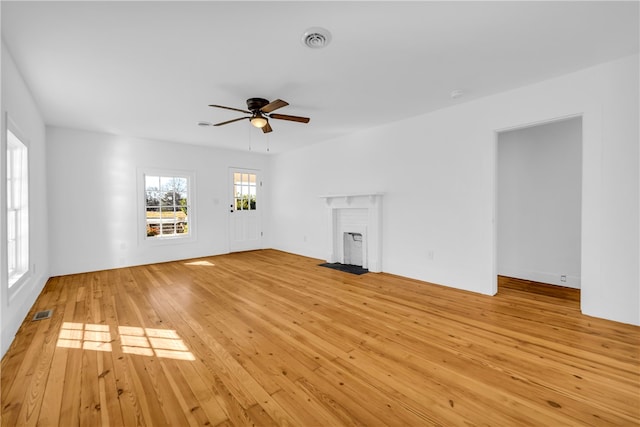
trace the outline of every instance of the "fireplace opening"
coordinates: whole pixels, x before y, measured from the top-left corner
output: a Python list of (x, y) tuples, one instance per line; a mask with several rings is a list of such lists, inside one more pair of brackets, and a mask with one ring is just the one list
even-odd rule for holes
[[(326, 259), (327, 263), (349, 263), (359, 265), (368, 271), (376, 273), (382, 271), (382, 224), (381, 220), (382, 210), (382, 193), (364, 193), (362, 194), (340, 195), (319, 196), (324, 199), (328, 209), (328, 224), (329, 240), (328, 251)], [(345, 232), (347, 236), (345, 241)]]
[(363, 266), (363, 238), (362, 233), (348, 232), (343, 232), (343, 256), (344, 260), (343, 263), (348, 265)]

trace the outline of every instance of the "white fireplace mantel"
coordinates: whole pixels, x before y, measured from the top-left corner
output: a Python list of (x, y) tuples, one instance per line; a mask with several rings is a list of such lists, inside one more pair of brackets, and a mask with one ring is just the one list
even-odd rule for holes
[[(330, 245), (326, 261), (331, 263), (343, 262), (343, 232), (357, 232), (363, 234), (364, 251), (363, 256), (363, 267), (372, 272), (382, 272), (382, 232), (381, 228), (382, 202), (383, 193), (359, 193), (355, 194), (339, 194), (319, 196), (324, 200), (328, 208), (329, 220)], [(361, 223), (357, 224), (352, 224), (346, 229), (338, 223), (340, 216), (350, 209), (360, 209), (367, 210)]]
[(364, 193), (360, 194), (347, 194), (325, 195), (319, 197), (325, 199), (325, 203), (329, 206), (336, 203), (338, 204), (342, 203), (350, 207), (353, 201), (361, 202), (363, 198), (368, 199), (370, 203), (375, 203), (377, 199), (382, 197), (384, 193)]

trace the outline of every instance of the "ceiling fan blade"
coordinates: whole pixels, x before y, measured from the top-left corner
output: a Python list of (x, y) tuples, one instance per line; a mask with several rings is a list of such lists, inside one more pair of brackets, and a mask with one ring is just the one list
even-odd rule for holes
[(264, 113), (269, 113), (278, 109), (286, 106), (289, 105), (287, 102), (279, 99), (277, 99), (262, 107), (260, 110)]
[(269, 123), (267, 121), (267, 123), (262, 129), (263, 133), (267, 133), (272, 132), (272, 129)]
[(251, 118), (249, 117), (240, 117), (242, 118), (238, 118), (215, 124), (212, 125), (215, 126), (219, 126), (231, 123), (242, 120)]
[(271, 118), (283, 120), (293, 121), (303, 123), (308, 123), (310, 120), (310, 118), (304, 117), (287, 115), (277, 114), (270, 114), (269, 117)]
[(251, 114), (251, 112), (246, 110), (239, 109), (231, 107), (224, 106), (218, 105), (210, 105), (208, 106), (213, 107), (225, 109), (236, 111), (244, 113)]

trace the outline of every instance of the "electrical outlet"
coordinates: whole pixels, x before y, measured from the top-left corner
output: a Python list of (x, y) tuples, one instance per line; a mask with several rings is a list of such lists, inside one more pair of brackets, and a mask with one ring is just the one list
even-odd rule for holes
[(567, 276), (565, 275), (561, 275), (560, 279), (562, 283), (563, 282), (566, 282), (567, 280)]

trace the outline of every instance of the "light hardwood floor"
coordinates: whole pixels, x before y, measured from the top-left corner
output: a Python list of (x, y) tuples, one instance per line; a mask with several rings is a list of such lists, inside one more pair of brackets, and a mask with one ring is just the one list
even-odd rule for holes
[[(118, 426), (257, 425), (326, 426), (351, 425), (453, 426), (466, 425), (522, 426), (601, 425), (630, 426), (640, 424), (640, 376), (639, 353), (640, 328), (580, 315), (578, 291), (501, 277), (498, 296), (484, 296), (386, 274), (351, 275), (316, 266), (322, 261), (268, 250), (51, 278), (1, 364), (2, 425)], [(52, 319), (31, 322), (34, 312), (54, 308)]]

